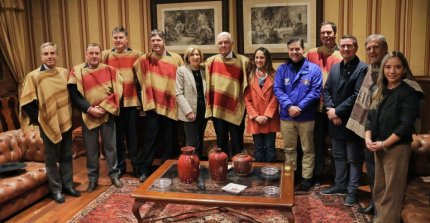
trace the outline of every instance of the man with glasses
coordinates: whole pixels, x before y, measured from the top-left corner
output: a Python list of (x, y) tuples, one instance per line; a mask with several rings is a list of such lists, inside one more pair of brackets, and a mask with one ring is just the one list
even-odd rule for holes
[(347, 194), (344, 203), (347, 207), (357, 204), (357, 192), (362, 169), (363, 159), (363, 139), (358, 136), (352, 131), (346, 128), (346, 124), (350, 115), (367, 70), (367, 64), (361, 61), (356, 55), (358, 48), (357, 39), (351, 35), (344, 35), (340, 40), (340, 52), (343, 58), (342, 62), (334, 65), (331, 69), (324, 89), (324, 100), (327, 110), (327, 114), (329, 121), (329, 135), (331, 136), (332, 148), (332, 155), (334, 159), (335, 169), (335, 185), (320, 192), (323, 194)]

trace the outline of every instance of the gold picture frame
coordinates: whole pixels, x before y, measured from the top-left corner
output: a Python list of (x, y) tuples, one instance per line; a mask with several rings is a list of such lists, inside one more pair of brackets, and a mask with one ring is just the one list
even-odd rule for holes
[(181, 1), (181, 2), (170, 0), (151, 0), (151, 23), (152, 29), (158, 29), (163, 31), (166, 36), (166, 48), (170, 51), (182, 54), (191, 45), (197, 45), (205, 55), (208, 56), (218, 53), (215, 41), (216, 35), (220, 32), (228, 30), (228, 0), (194, 1)]
[(273, 58), (287, 58), (286, 52), (288, 39), (293, 36), (297, 36), (303, 38), (305, 43), (305, 48), (312, 48), (318, 46), (319, 34), (319, 25), (322, 21), (322, 0), (274, 0), (270, 1), (248, 0), (237, 0), (238, 28), (238, 44), (238, 51), (246, 55), (251, 56), (258, 47), (266, 47), (271, 53)]

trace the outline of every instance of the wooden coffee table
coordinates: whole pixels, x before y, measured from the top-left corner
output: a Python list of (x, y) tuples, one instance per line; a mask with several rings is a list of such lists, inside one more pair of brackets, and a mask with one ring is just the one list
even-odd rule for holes
[[(143, 183), (130, 195), (136, 199), (131, 210), (140, 223), (142, 219), (138, 209), (147, 201), (159, 201), (179, 203), (187, 203), (211, 206), (243, 206), (269, 208), (279, 208), (287, 212), (288, 222), (295, 222), (291, 209), (294, 204), (294, 180), (293, 171), (289, 172), (284, 172), (284, 167), (283, 163), (253, 163), (253, 171), (246, 177), (240, 177), (235, 175), (233, 169), (229, 170), (226, 181), (222, 182), (215, 182), (210, 179), (207, 161), (201, 161), (200, 166), (199, 183), (186, 184), (181, 182), (178, 178), (176, 160), (168, 160), (163, 164)], [(229, 183), (234, 183), (248, 186), (245, 190), (237, 194), (226, 192), (220, 189)], [(172, 185), (166, 189), (159, 189), (153, 186), (154, 181), (160, 178), (167, 178), (172, 180)], [(261, 173), (261, 167), (270, 166), (276, 167), (280, 170), (278, 174), (270, 176)], [(266, 195), (262, 189), (266, 186), (277, 186), (280, 190), (279, 194), (275, 195)]]

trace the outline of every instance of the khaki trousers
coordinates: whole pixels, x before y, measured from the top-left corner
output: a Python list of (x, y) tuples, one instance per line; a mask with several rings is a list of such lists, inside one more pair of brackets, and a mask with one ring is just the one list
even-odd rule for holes
[(297, 156), (297, 141), (298, 137), (300, 138), (301, 146), (303, 152), (302, 165), (302, 174), (303, 178), (308, 179), (312, 178), (313, 174), (314, 165), (315, 159), (313, 135), (314, 129), (314, 121), (307, 121), (301, 122), (293, 121), (281, 120), (281, 132), (283, 137), (284, 151), (286, 160), (289, 160), (296, 170)]
[(377, 212), (377, 216), (374, 222), (377, 223), (393, 223), (401, 221), (400, 213), (403, 206), (404, 196), (407, 178), (409, 160), (411, 153), (410, 145), (404, 144), (389, 147), (387, 151), (380, 151), (375, 153), (375, 179), (373, 192), (373, 196), (375, 203)]

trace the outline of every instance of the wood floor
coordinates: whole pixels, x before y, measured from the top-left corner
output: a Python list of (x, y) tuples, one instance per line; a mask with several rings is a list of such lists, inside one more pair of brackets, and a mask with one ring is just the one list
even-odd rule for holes
[(60, 223), (66, 222), (71, 219), (74, 215), (78, 213), (93, 200), (109, 188), (111, 184), (110, 179), (107, 175), (107, 170), (105, 160), (100, 160), (100, 174), (99, 185), (97, 189), (91, 193), (87, 193), (86, 190), (88, 184), (88, 180), (86, 166), (86, 156), (81, 156), (74, 160), (73, 164), (74, 166), (74, 182), (76, 189), (81, 192), (81, 197), (76, 197), (66, 196), (66, 202), (62, 204), (57, 204), (49, 195), (30, 207), (25, 209), (11, 218), (6, 220), (7, 223), (15, 222), (20, 223), (28, 222), (35, 223), (44, 223), (48, 222), (53, 223)]
[[(87, 193), (86, 190), (88, 184), (88, 180), (86, 166), (86, 156), (80, 156), (73, 161), (74, 169), (74, 182), (76, 189), (81, 192), (81, 197), (73, 197), (66, 195), (66, 202), (62, 204), (57, 204), (49, 195), (26, 209), (6, 220), (6, 223), (44, 223), (48, 222), (53, 223), (61, 223), (66, 222), (71, 219), (97, 197), (111, 186), (110, 180), (107, 174), (107, 170), (105, 160), (100, 160), (100, 174), (99, 185), (97, 189), (91, 193)], [(360, 201), (367, 205), (370, 199), (369, 190), (369, 185), (360, 186)], [(127, 172), (126, 177), (131, 171), (131, 166), (128, 159), (127, 161)], [(159, 161), (154, 163), (159, 165)], [(326, 181), (324, 186), (328, 185)]]

